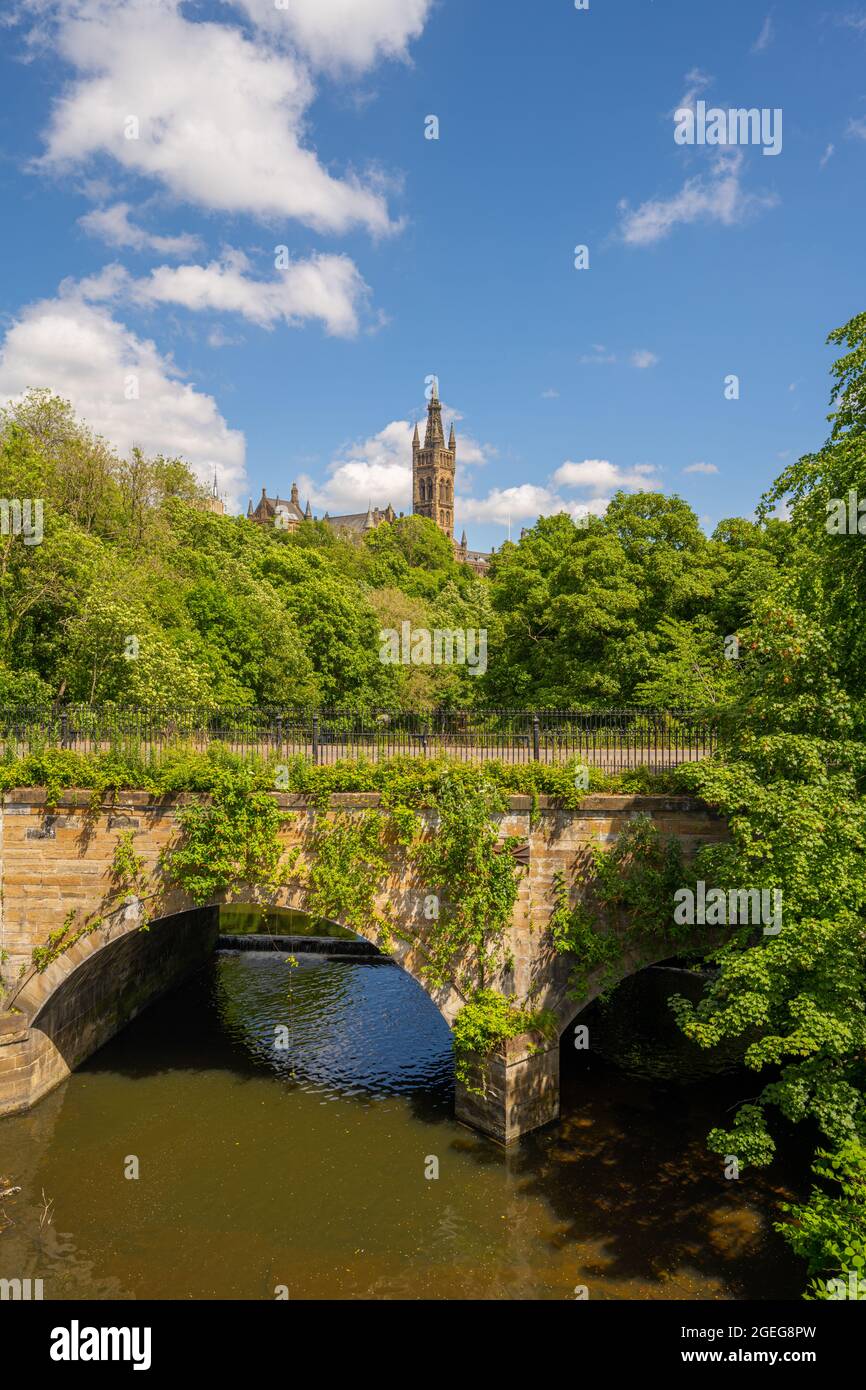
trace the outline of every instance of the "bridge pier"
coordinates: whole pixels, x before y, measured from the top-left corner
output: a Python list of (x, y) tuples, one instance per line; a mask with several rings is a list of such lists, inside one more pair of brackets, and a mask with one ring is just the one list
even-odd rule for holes
[(539, 1042), (529, 1035), (507, 1041), (502, 1050), (485, 1059), (478, 1059), (471, 1065), (468, 1084), (457, 1080), (455, 1094), (455, 1116), (463, 1123), (488, 1135), (504, 1145), (511, 1144), (529, 1132), (558, 1119), (560, 1110), (559, 1043)]

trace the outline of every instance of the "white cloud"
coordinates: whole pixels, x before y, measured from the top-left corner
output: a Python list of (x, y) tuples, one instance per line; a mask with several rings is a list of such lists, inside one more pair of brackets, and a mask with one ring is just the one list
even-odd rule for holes
[(846, 134), (857, 138), (866, 140), (866, 117), (860, 117), (858, 118), (851, 118), (846, 129)]
[(483, 498), (458, 497), (455, 509), (463, 521), (505, 524), (509, 519), (513, 522), (535, 519), (539, 516), (567, 510), (567, 504), (549, 488), (533, 484), (525, 483), (503, 489), (494, 488)]
[(833, 143), (829, 143), (826, 148), (824, 153), (820, 161), (820, 168), (824, 168), (835, 153), (835, 147)]
[(631, 365), (638, 369), (645, 369), (653, 367), (658, 364), (660, 359), (656, 354), (647, 349), (640, 349), (633, 352), (631, 358)]
[(555, 399), (559, 397), (559, 392), (551, 387), (542, 392), (542, 399)]
[(757, 54), (763, 52), (769, 47), (773, 40), (774, 36), (774, 24), (771, 16), (769, 14), (764, 20), (761, 30), (751, 49), (751, 54)]
[(742, 185), (743, 152), (737, 150), (718, 155), (710, 173), (689, 177), (677, 193), (668, 198), (651, 199), (632, 210), (624, 200), (620, 205), (622, 239), (626, 244), (640, 246), (653, 244), (669, 236), (677, 226), (701, 222), (718, 222), (727, 227), (740, 223), (755, 212), (773, 207), (778, 203), (777, 195), (747, 193)]
[[(619, 489), (647, 490), (657, 486), (656, 469), (650, 465), (638, 465), (630, 470), (623, 470), (605, 460), (585, 460), (579, 463), (566, 460), (544, 485), (525, 483), (505, 488), (494, 488), (483, 498), (457, 497), (455, 509), (459, 521), (498, 523), (533, 521), (540, 516), (565, 513), (577, 519), (588, 514), (603, 516), (610, 502), (612, 493)], [(589, 495), (581, 498), (563, 496), (561, 489), (581, 489)]]
[(344, 255), (316, 254), (307, 259), (293, 262), (273, 280), (257, 280), (247, 275), (231, 258), (206, 265), (164, 266), (154, 269), (149, 278), (135, 282), (134, 295), (139, 302), (180, 305), (192, 311), (206, 310), (236, 313), (262, 327), (271, 327), (279, 321), (293, 327), (306, 319), (319, 319), (332, 336), (352, 337), (359, 331), (359, 312), (369, 293), (368, 288), (352, 260)]
[[(701, 153), (714, 156), (709, 172), (690, 176), (678, 191), (670, 196), (648, 199), (633, 209), (625, 198), (619, 204), (621, 238), (628, 245), (651, 245), (667, 237), (679, 226), (702, 222), (717, 222), (727, 226), (738, 224), (753, 214), (776, 205), (779, 199), (773, 194), (748, 193), (742, 186), (744, 155), (742, 150), (734, 147), (704, 147)], [(696, 68), (685, 75), (685, 92), (671, 115), (683, 109), (695, 110), (697, 100), (715, 80), (708, 74)], [(682, 147), (681, 153), (686, 150), (693, 156), (698, 147)]]
[(687, 85), (676, 109), (686, 108), (693, 109), (698, 98), (714, 81), (713, 77), (698, 68), (694, 68), (687, 73), (685, 79)]
[[(212, 397), (189, 384), (171, 361), (162, 355), (152, 341), (140, 338), (110, 314), (105, 307), (88, 304), (76, 292), (28, 305), (10, 327), (0, 352), (0, 401), (21, 397), (30, 388), (47, 387), (71, 402), (77, 414), (125, 455), (135, 444), (148, 453), (182, 457), (190, 463), (202, 481), (210, 481), (216, 467), (219, 487), (236, 505), (245, 489), (245, 436), (227, 425)], [(138, 398), (126, 399), (134, 384)]]
[(704, 462), (696, 462), (683, 468), (682, 472), (685, 474), (704, 474), (708, 475), (717, 474), (719, 471), (716, 465)]
[(610, 501), (609, 496), (584, 500), (566, 499), (548, 487), (525, 483), (504, 489), (494, 488), (484, 498), (458, 497), (455, 504), (455, 511), (459, 524), (466, 522), (505, 524), (526, 521), (534, 521), (541, 516), (565, 513), (576, 519), (589, 514), (603, 515)]
[[(297, 480), (303, 494), (309, 494), (319, 515), (326, 510), (332, 515), (363, 511), (369, 505), (384, 507), (390, 502), (398, 513), (412, 511), (412, 441), (415, 424), (407, 419), (390, 423), (375, 435), (341, 449), (331, 461), (326, 481), (321, 485), (306, 474)], [(467, 470), (485, 465), (494, 450), (462, 432), (456, 423), (458, 476), (465, 477)], [(443, 421), (447, 437), (452, 422), (459, 422), (461, 415), (443, 402)], [(423, 421), (419, 427), (423, 440), (424, 426)]]
[(407, 59), (409, 42), (421, 35), (433, 0), (283, 0), (279, 9), (273, 0), (234, 0), (252, 21), (276, 40), (288, 42), (301, 51), (315, 65), (324, 68), (350, 67), (359, 70), (368, 68), (381, 58)]
[(149, 233), (129, 219), (130, 204), (121, 202), (102, 209), (95, 209), (80, 218), (78, 223), (90, 234), (96, 236), (111, 246), (141, 251), (152, 250), (159, 254), (180, 257), (195, 254), (202, 246), (201, 237), (186, 233), (174, 236), (162, 236)]
[(153, 269), (147, 277), (133, 278), (118, 264), (107, 266), (99, 274), (80, 281), (78, 291), (87, 300), (126, 299), (141, 305), (178, 305), (193, 312), (235, 313), (260, 326), (268, 329), (281, 322), (293, 328), (305, 320), (320, 320), (329, 334), (350, 338), (359, 332), (359, 314), (368, 298), (369, 290), (353, 262), (343, 255), (318, 254), (292, 263), (272, 280), (259, 280), (247, 275), (248, 261), (243, 252), (228, 250), (221, 260), (206, 265), (162, 266)]
[(595, 496), (622, 488), (633, 488), (637, 490), (646, 490), (657, 485), (656, 479), (657, 469), (651, 465), (637, 465), (630, 470), (623, 470), (606, 460), (593, 460), (577, 462), (566, 461), (553, 473), (551, 481), (555, 486), (585, 489)]
[(318, 514), (326, 510), (332, 515), (363, 511), (369, 505), (384, 507), (390, 502), (397, 511), (412, 511), (412, 478), (411, 469), (413, 425), (408, 421), (393, 421), (375, 435), (340, 452), (332, 461), (326, 481), (320, 485), (306, 475), (299, 479), (302, 492), (310, 495)]
[[(359, 224), (376, 235), (396, 230), (387, 210), (380, 177), (350, 173), (340, 179), (328, 171), (306, 141), (308, 109), (316, 93), (307, 67), (293, 52), (277, 48), (260, 29), (252, 37), (227, 24), (186, 20), (177, 0), (60, 0), (57, 24), (57, 49), (77, 75), (55, 104), (46, 138), (46, 152), (35, 166), (51, 172), (65, 172), (97, 156), (110, 155), (125, 171), (152, 178), (178, 198), (214, 210), (272, 220), (294, 218), (320, 232), (339, 233)], [(128, 138), (130, 117), (138, 122), (137, 138)]]

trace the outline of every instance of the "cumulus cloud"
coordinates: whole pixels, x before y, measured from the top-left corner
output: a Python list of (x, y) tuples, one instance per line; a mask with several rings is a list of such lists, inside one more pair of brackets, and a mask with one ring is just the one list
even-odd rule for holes
[(504, 489), (494, 488), (483, 498), (457, 497), (454, 509), (459, 522), (493, 523), (502, 524), (536, 520), (539, 516), (566, 513), (577, 519), (588, 514), (603, 515), (610, 498), (594, 498), (581, 501), (564, 498), (549, 487), (525, 483)]
[[(657, 471), (653, 465), (638, 465), (629, 470), (623, 470), (606, 460), (585, 460), (581, 462), (566, 461), (555, 471), (546, 484), (525, 483), (506, 488), (493, 488), (484, 498), (458, 497), (455, 508), (459, 520), (505, 524), (509, 521), (535, 521), (539, 516), (565, 513), (576, 519), (589, 515), (603, 515), (615, 490), (647, 490), (657, 485)], [(588, 494), (580, 498), (563, 495), (563, 489), (573, 489)]]
[(696, 462), (683, 468), (682, 472), (685, 474), (704, 474), (708, 475), (717, 474), (719, 471), (716, 465), (704, 462)]
[(657, 469), (652, 465), (637, 465), (629, 470), (624, 470), (606, 460), (592, 460), (578, 462), (566, 461), (554, 473), (551, 480), (555, 486), (585, 489), (595, 495), (622, 489), (646, 490), (656, 485)]
[(187, 459), (202, 481), (210, 481), (216, 468), (219, 488), (236, 506), (245, 489), (245, 443), (243, 433), (228, 426), (211, 395), (197, 390), (151, 341), (139, 337), (101, 305), (88, 304), (79, 294), (71, 292), (27, 306), (9, 328), (0, 353), (0, 401), (18, 399), (30, 388), (47, 387), (71, 402), (77, 414), (125, 455), (135, 445), (149, 454), (162, 453)]
[(95, 209), (80, 218), (79, 223), (86, 232), (117, 248), (127, 248), (138, 251), (153, 251), (161, 255), (182, 257), (194, 254), (202, 247), (201, 237), (186, 233), (173, 236), (165, 236), (150, 233), (132, 222), (129, 215), (131, 206), (127, 203), (119, 202), (105, 208)]
[[(35, 166), (50, 172), (65, 172), (98, 156), (110, 156), (125, 172), (152, 178), (177, 198), (213, 210), (270, 220), (294, 218), (317, 231), (336, 234), (358, 225), (377, 235), (394, 231), (379, 177), (349, 172), (340, 179), (327, 170), (307, 141), (306, 115), (316, 93), (308, 66), (294, 52), (275, 46), (262, 28), (248, 34), (235, 25), (185, 18), (179, 0), (59, 0), (56, 23), (56, 45), (61, 57), (72, 66), (76, 76), (55, 104), (46, 135), (46, 150)], [(307, 7), (293, 2), (293, 13), (305, 19), (312, 36), (317, 27), (313, 10), (322, 7), (338, 25), (336, 0), (316, 0)]]
[(420, 36), (434, 0), (282, 0), (278, 8), (274, 0), (234, 0), (238, 7), (260, 28), (277, 41), (289, 43), (315, 65), (322, 68), (350, 67), (359, 71), (368, 68), (381, 58), (407, 59), (409, 42)]
[(261, 327), (271, 328), (280, 322), (292, 328), (307, 320), (319, 320), (333, 336), (352, 337), (359, 331), (359, 314), (368, 299), (369, 289), (351, 259), (342, 255), (318, 254), (291, 263), (273, 279), (261, 280), (248, 275), (248, 260), (242, 252), (228, 250), (221, 260), (206, 265), (162, 266), (153, 269), (147, 277), (135, 278), (117, 263), (78, 283), (78, 291), (86, 300), (127, 300), (145, 306), (176, 305), (193, 312), (235, 313)]

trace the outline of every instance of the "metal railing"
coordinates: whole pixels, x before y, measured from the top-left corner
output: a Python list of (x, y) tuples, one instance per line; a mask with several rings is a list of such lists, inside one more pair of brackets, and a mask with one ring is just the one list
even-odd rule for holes
[(714, 722), (693, 712), (642, 708), (517, 710), (500, 709), (444, 710), (424, 714), (384, 709), (359, 711), (332, 709), (248, 708), (229, 710), (174, 709), (146, 710), (109, 706), (68, 705), (49, 709), (0, 707), (0, 756), (17, 757), (48, 748), (64, 748), (83, 753), (116, 751), (149, 759), (181, 747), (202, 751), (216, 743), (239, 755), (286, 759), (296, 755), (318, 764), (361, 758), (376, 760), (403, 755), (426, 757), (446, 756), (471, 763), (497, 759), (507, 763), (560, 762), (573, 758), (615, 772), (644, 766), (657, 771), (710, 756), (719, 744)]

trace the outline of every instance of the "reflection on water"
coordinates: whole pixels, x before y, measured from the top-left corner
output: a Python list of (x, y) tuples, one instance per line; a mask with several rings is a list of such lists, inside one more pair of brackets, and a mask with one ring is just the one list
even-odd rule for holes
[[(15, 1224), (0, 1234), (0, 1277), (42, 1277), (46, 1297), (269, 1298), (284, 1284), (293, 1298), (573, 1298), (576, 1286), (588, 1284), (591, 1298), (795, 1298), (802, 1287), (800, 1268), (770, 1229), (781, 1188), (776, 1174), (725, 1182), (718, 1157), (706, 1154), (704, 1136), (747, 1091), (738, 1076), (720, 1076), (699, 1085), (636, 1077), (563, 1041), (563, 1120), (505, 1152), (455, 1122), (452, 1113), (450, 1032), (416, 984), (391, 963), (298, 955), (295, 969), (273, 951), (221, 953), (191, 981), (141, 1016), (32, 1112), (0, 1122), (0, 1173), (24, 1188), (5, 1208)], [(609, 1006), (588, 1017), (608, 1050), (616, 1029)], [(139, 1159), (139, 1180), (123, 1177), (129, 1155)], [(40, 1225), (42, 1194), (53, 1203), (53, 1220)], [(439, 1159), (439, 1180), (424, 1179), (430, 1155)]]
[(322, 936), (357, 941), (357, 934), (337, 924), (289, 909), (230, 904), (222, 906), (219, 911), (220, 932), (229, 934), (240, 935), (251, 934), (272, 935)]
[(632, 1076), (652, 1081), (671, 1080), (680, 1084), (738, 1071), (740, 1050), (732, 1039), (708, 1051), (684, 1037), (667, 1002), (672, 995), (680, 995), (695, 1003), (700, 999), (708, 972), (658, 965), (625, 980), (608, 996), (604, 996), (579, 1021), (590, 1025), (592, 1051), (597, 1056), (612, 1063)]

